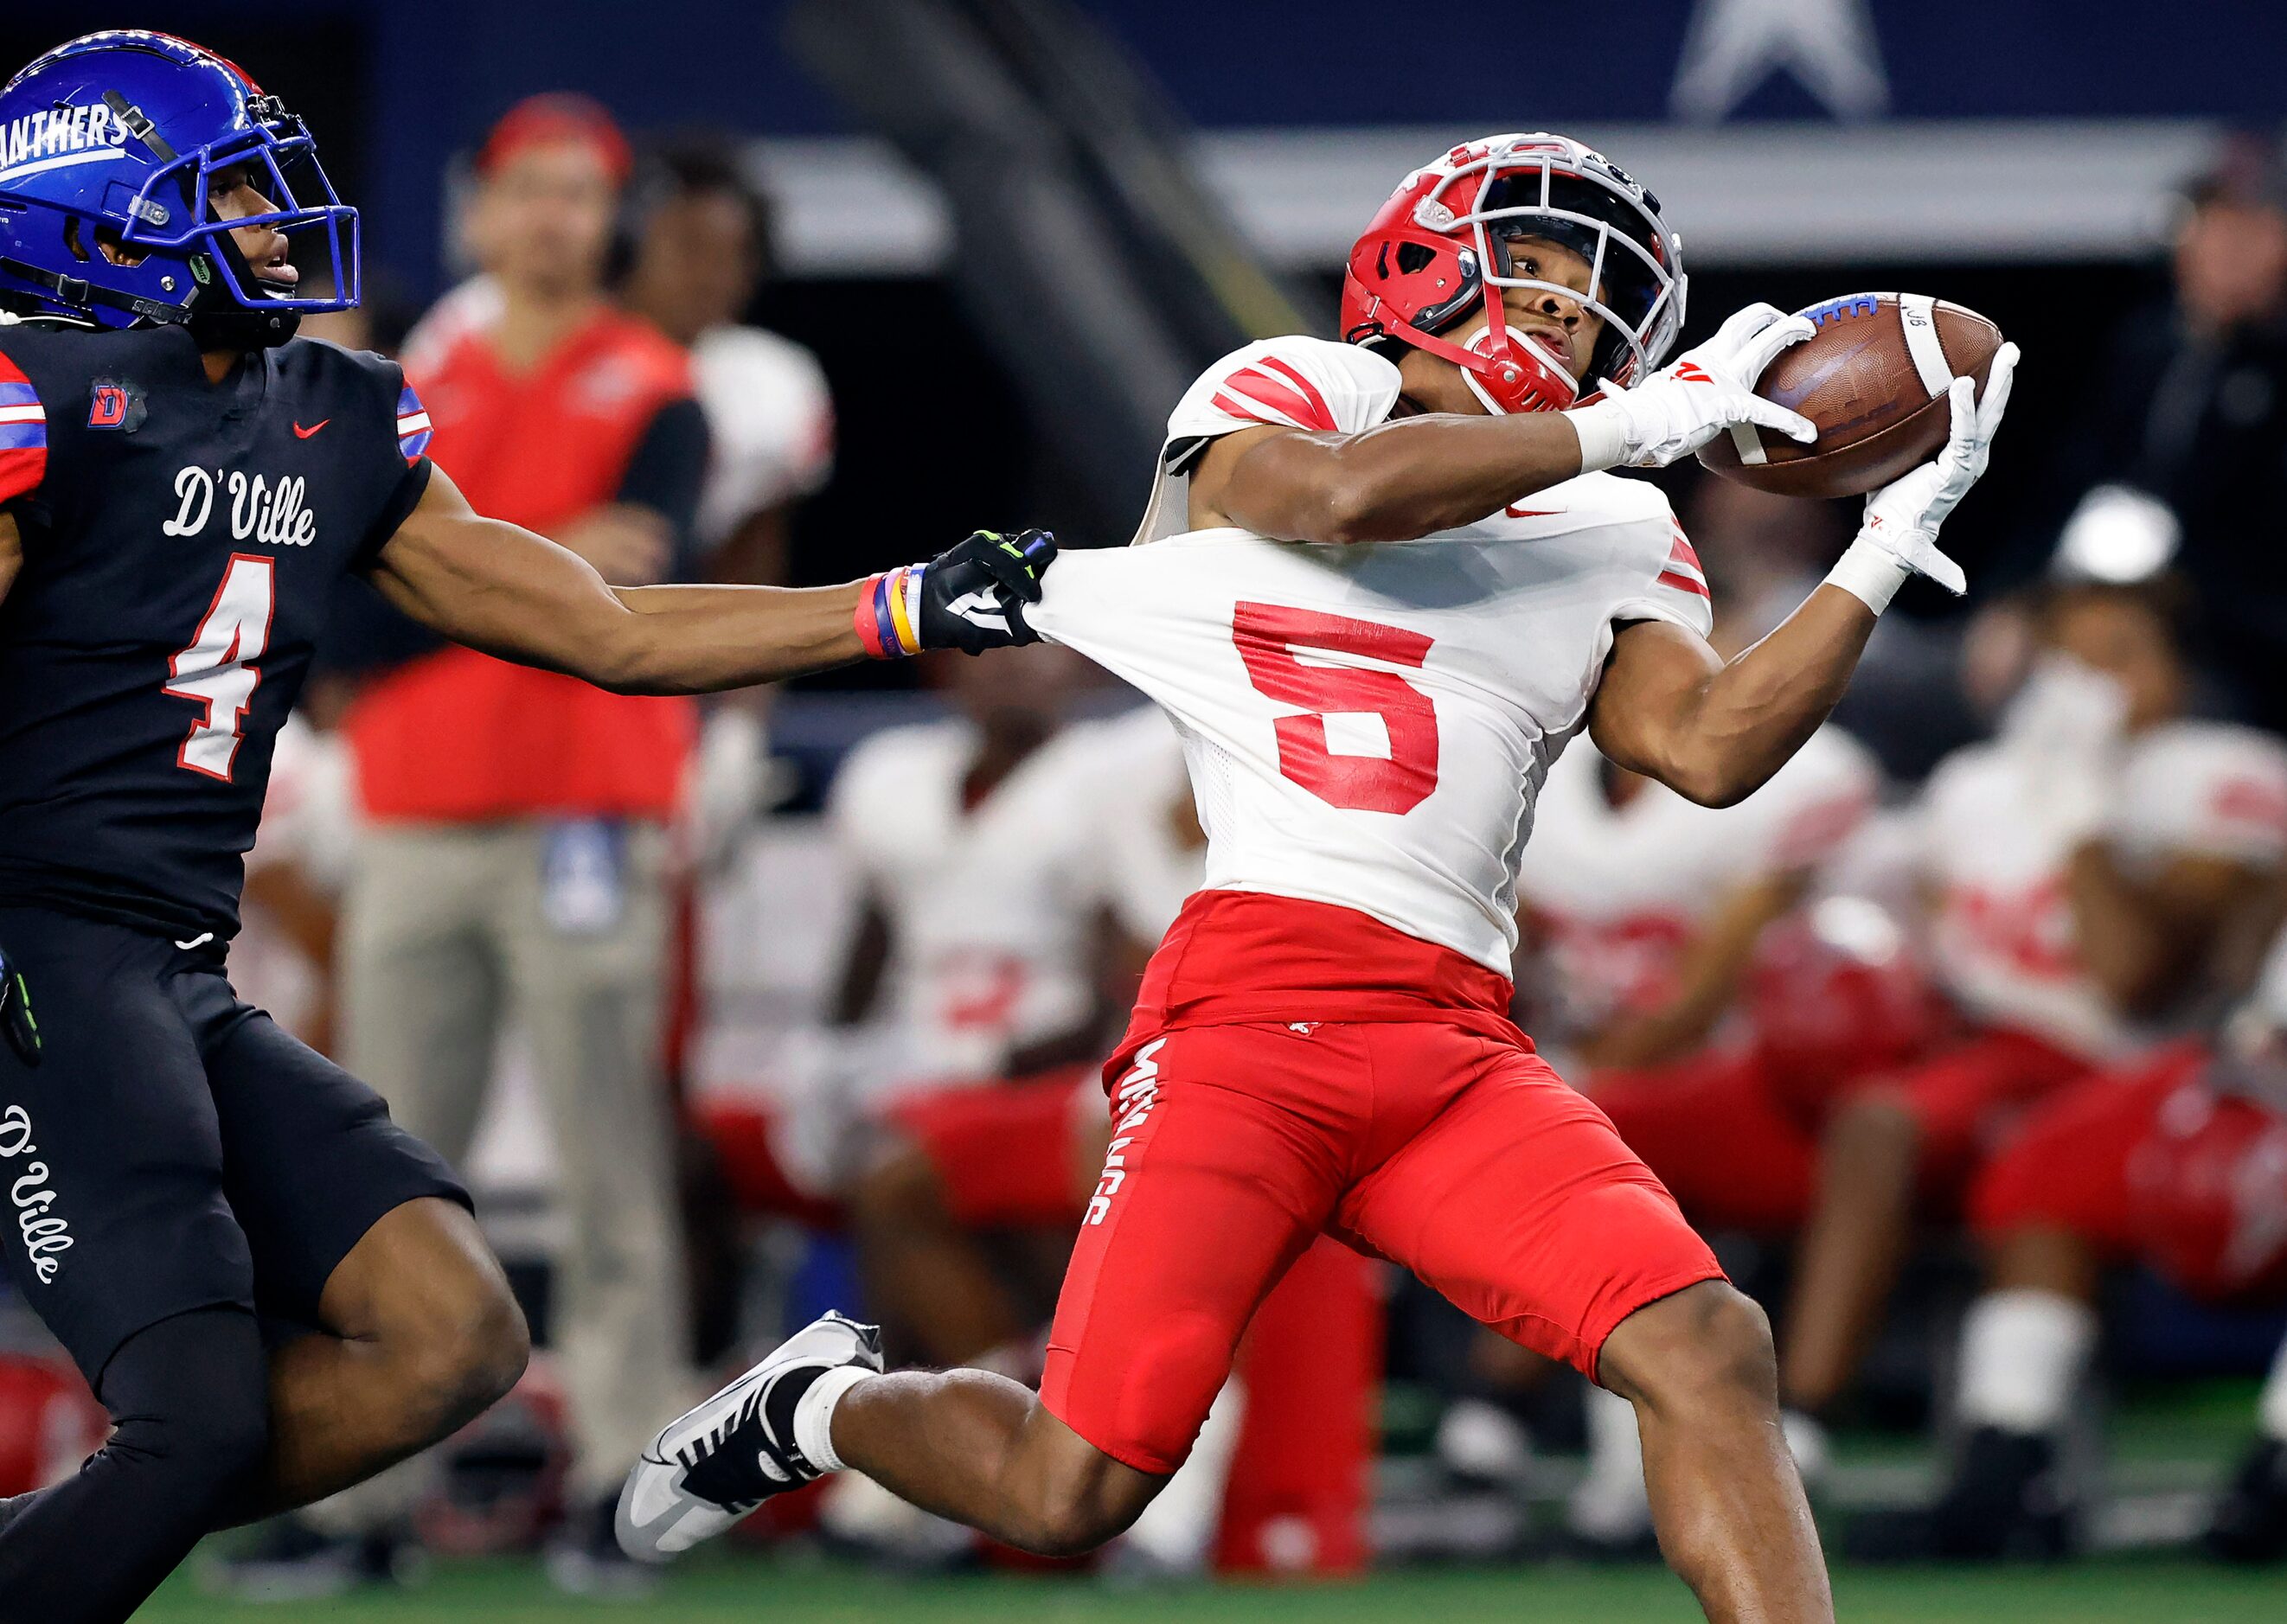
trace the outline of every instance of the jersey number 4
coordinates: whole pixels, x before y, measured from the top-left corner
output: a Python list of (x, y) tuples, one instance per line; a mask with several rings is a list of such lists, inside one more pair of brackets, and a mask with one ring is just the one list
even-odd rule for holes
[(1363, 620), (1262, 603), (1240, 602), (1234, 613), (1233, 639), (1256, 690), (1275, 700), (1299, 707), (1310, 713), (1281, 716), (1274, 721), (1281, 774), (1331, 805), (1346, 809), (1405, 814), (1426, 800), (1436, 786), (1440, 742), (1430, 698), (1393, 671), (1304, 661), (1312, 653), (1368, 657), (1392, 665), (1420, 668), (1434, 643), (1428, 635)]
[(234, 553), (190, 645), (172, 657), (165, 694), (198, 702), (204, 708), (178, 751), (180, 767), (224, 782), (230, 782), (244, 719), (262, 677), (254, 662), (265, 653), (274, 606), (274, 559)]

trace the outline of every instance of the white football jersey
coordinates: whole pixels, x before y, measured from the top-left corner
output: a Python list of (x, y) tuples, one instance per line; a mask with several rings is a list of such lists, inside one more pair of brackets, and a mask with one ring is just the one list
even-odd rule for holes
[[(1982, 1020), (2031, 1031), (2093, 1060), (2109, 1060), (2132, 1053), (2152, 1037), (2117, 1010), (2081, 967), (2066, 884), (2071, 832), (2057, 828), (2034, 769), (2001, 745), (1964, 748), (1941, 763), (1926, 786), (1918, 815), (1918, 862), (1933, 894), (1932, 966), (1955, 1001)], [(2187, 721), (2164, 725), (2131, 739), (2104, 839), (2131, 867), (2153, 865), (2175, 855), (2212, 855), (2259, 866), (2275, 865), (2287, 852), (2287, 753), (2265, 734), (2218, 723)]]
[(986, 1079), (1001, 1075), (1010, 1051), (1075, 1027), (1093, 1006), (1090, 930), (1100, 884), (1087, 819), (1072, 816), (1078, 782), (1094, 779), (1088, 734), (1069, 729), (1028, 756), (978, 807), (963, 808), (962, 784), (977, 748), (977, 734), (964, 721), (885, 729), (865, 741), (847, 758), (828, 796), (827, 816), (837, 847), (887, 910), (895, 947), (887, 982), (907, 1082)]
[(1531, 844), (1520, 881), (1521, 900), (1531, 922), (1545, 936), (1566, 998), (1584, 1022), (1594, 1026), (1618, 1013), (1654, 1008), (1672, 995), (1682, 955), (1713, 911), (1745, 887), (1767, 879), (1816, 870), (1862, 825), (1879, 795), (1879, 771), (1871, 754), (1840, 729), (1830, 726), (1815, 734), (1771, 780), (1734, 808), (1698, 807), (1658, 783), (1645, 782), (1625, 803), (1615, 806), (1606, 791), (1603, 760), (1590, 745), (1581, 744), (1553, 768), (1540, 793)]
[[(1597, 473), (1557, 485), (1486, 520), (1412, 542), (1342, 546), (1272, 542), (1236, 528), (1167, 534), (1165, 514), (1146, 524), (1147, 547), (1064, 555), (1049, 572), (1030, 624), (1117, 674), (1161, 705), (1181, 729), (1208, 847), (1204, 885), (1343, 905), (1508, 974), (1515, 938), (1515, 881), (1543, 775), (1584, 719), (1619, 624), (1658, 618), (1705, 635), (1711, 614), (1705, 578), (1663, 495), (1652, 485)], [(1248, 346), (1210, 370), (1172, 416), (1167, 462), (1185, 466), (1191, 442), (1257, 422), (1285, 420), (1351, 433), (1386, 417), (1397, 394), (1395, 368), (1350, 346), (1289, 337)], [(1155, 509), (1185, 493), (1165, 481)]]

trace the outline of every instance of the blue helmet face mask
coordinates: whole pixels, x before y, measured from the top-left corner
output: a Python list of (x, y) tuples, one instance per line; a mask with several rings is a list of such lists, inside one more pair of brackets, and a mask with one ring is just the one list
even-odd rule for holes
[[(84, 35), (36, 60), (0, 90), (0, 303), (22, 313), (67, 316), (112, 328), (144, 323), (186, 325), (203, 348), (251, 349), (286, 342), (305, 313), (352, 308), (360, 296), (358, 220), (328, 182), (306, 126), (225, 59), (171, 36), (137, 29)], [(307, 296), (265, 264), (250, 264), (231, 234), (251, 227), (281, 233), (301, 273), (329, 272), (324, 296)], [(219, 218), (216, 207), (241, 179), (266, 205), (256, 212)]]

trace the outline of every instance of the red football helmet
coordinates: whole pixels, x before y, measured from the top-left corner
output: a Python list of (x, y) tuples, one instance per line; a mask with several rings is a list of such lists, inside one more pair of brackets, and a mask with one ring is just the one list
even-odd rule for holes
[[(1500, 414), (1563, 409), (1579, 398), (1580, 384), (1555, 356), (1506, 322), (1500, 288), (1543, 288), (1592, 311), (1603, 323), (1586, 377), (1626, 385), (1656, 367), (1682, 330), (1686, 291), (1679, 238), (1664, 225), (1657, 198), (1593, 149), (1562, 135), (1531, 133), (1498, 136), (1455, 147), (1435, 163), (1407, 177), (1353, 246), (1344, 280), (1341, 323), (1347, 342), (1401, 341), (1456, 364), (1488, 410)], [(1589, 294), (1512, 272), (1508, 242), (1523, 236), (1552, 240), (1579, 253), (1592, 266)], [(1437, 335), (1467, 319), (1481, 303), (1488, 324), (1466, 349)]]

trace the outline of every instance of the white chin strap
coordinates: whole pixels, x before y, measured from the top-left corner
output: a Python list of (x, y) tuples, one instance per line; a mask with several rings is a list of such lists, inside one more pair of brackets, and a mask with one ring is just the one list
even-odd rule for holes
[[(1505, 328), (1510, 346), (1540, 359), (1550, 371), (1560, 376), (1571, 377), (1570, 369), (1561, 359), (1539, 340), (1509, 324)], [(1492, 415), (1508, 415), (1509, 409), (1499, 402), (1486, 388), (1475, 370), (1464, 368), (1462, 375), (1466, 383)], [(1491, 329), (1483, 329), (1467, 347), (1473, 354), (1486, 355), (1485, 346)]]

